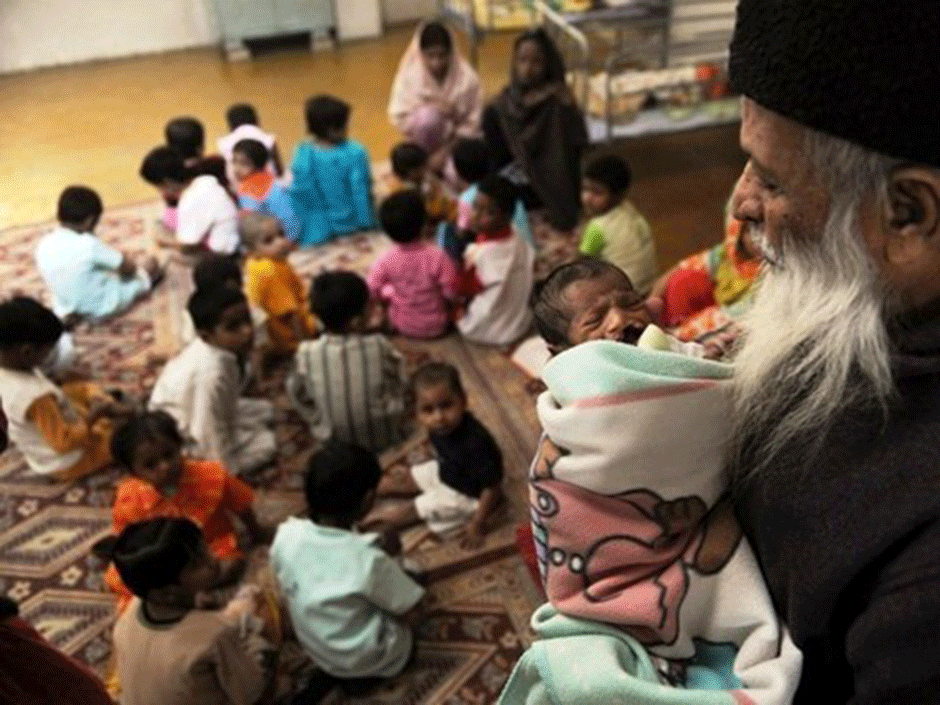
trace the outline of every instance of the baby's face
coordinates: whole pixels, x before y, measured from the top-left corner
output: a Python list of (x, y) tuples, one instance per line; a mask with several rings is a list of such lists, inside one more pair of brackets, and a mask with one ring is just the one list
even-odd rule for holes
[(562, 299), (570, 314), (567, 336), (569, 344), (573, 346), (592, 340), (611, 340), (634, 345), (646, 327), (652, 322), (643, 297), (634, 290), (625, 276), (610, 272), (594, 278), (576, 281), (568, 285), (562, 292)]

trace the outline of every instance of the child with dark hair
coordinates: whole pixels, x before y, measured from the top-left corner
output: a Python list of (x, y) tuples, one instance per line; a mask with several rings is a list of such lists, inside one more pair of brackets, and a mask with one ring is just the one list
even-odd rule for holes
[(253, 324), (246, 296), (239, 290), (219, 286), (197, 290), (190, 298), (187, 306), (198, 336), (165, 365), (155, 384), (150, 399), (151, 408), (164, 410), (174, 418), (187, 440), (193, 441), (195, 457), (221, 461), (231, 472), (238, 474), (249, 473), (273, 461), (276, 455), (276, 443), (271, 427), (274, 420), (274, 408), (270, 401), (240, 397), (245, 362), (252, 349)]
[(173, 118), (166, 125), (164, 131), (167, 146), (174, 150), (186, 161), (195, 160), (202, 157), (205, 145), (205, 134), (203, 125), (198, 119), (188, 116)]
[(580, 253), (601, 258), (621, 268), (628, 276), (638, 291), (649, 294), (658, 273), (655, 245), (649, 225), (646, 220), (626, 197), (632, 180), (632, 175), (628, 164), (618, 155), (605, 155), (593, 159), (585, 169), (582, 181), (582, 205), (591, 219), (585, 228), (580, 244)]
[(266, 317), (267, 336), (273, 350), (282, 353), (294, 353), (300, 341), (313, 337), (318, 331), (317, 321), (310, 312), (304, 284), (289, 263), (286, 256), (294, 249), (294, 243), (286, 238), (280, 222), (273, 217), (256, 213), (246, 213), (239, 220), (239, 230), (243, 247), (247, 255), (245, 263), (245, 280), (246, 294), (250, 303), (264, 312)]
[(310, 293), (311, 310), (323, 324), (324, 332), (318, 339), (302, 341), (295, 355), (293, 368), (287, 379), (287, 390), (295, 408), (310, 426), (311, 432), (318, 440), (336, 439), (357, 444), (377, 453), (402, 440), (403, 384), (402, 359), (383, 335), (366, 332), (370, 301), (368, 285), (360, 276), (352, 272), (335, 271), (320, 274), (313, 280)]
[(378, 511), (361, 521), (362, 527), (396, 531), (424, 520), (434, 533), (446, 535), (458, 530), (462, 532), (462, 545), (468, 549), (479, 547), (485, 535), (487, 521), (502, 498), (503, 461), (501, 452), (493, 437), (468, 409), (468, 401), (457, 370), (452, 365), (441, 362), (431, 362), (418, 369), (411, 380), (411, 391), (418, 423), (427, 431), (437, 459), (411, 467), (405, 482), (389, 475), (379, 486), (379, 494), (407, 494), (418, 495), (413, 501), (389, 513)]
[(122, 312), (151, 290), (162, 277), (162, 272), (153, 256), (136, 263), (127, 255), (101, 241), (94, 233), (103, 211), (102, 201), (95, 191), (85, 186), (69, 186), (60, 194), (57, 212), (59, 226), (39, 240), (35, 253), (36, 265), (52, 294), (54, 312), (63, 318), (75, 316), (84, 318), (99, 319)]
[(237, 209), (235, 201), (227, 189), (224, 181), (212, 175), (199, 173), (185, 163), (184, 158), (176, 151), (168, 147), (157, 147), (146, 155), (140, 169), (140, 174), (144, 180), (157, 188), (164, 197), (177, 200), (175, 238), (158, 238), (159, 244), (189, 254), (201, 254), (208, 252), (231, 254), (238, 249), (238, 237), (236, 229)]
[(321, 95), (308, 99), (305, 110), (307, 126), (311, 139), (300, 144), (295, 153), (291, 168), (293, 175), (292, 193), (294, 210), (302, 225), (299, 243), (303, 245), (321, 244), (339, 235), (375, 228), (375, 215), (373, 210), (371, 167), (368, 154), (361, 144), (348, 138), (349, 105), (333, 96)]
[(374, 454), (363, 447), (334, 441), (309, 457), (304, 484), (309, 518), (289, 518), (278, 527), (270, 552), (272, 567), (287, 598), (287, 605), (294, 630), (306, 654), (326, 673), (345, 680), (395, 676), (405, 668), (414, 650), (414, 635), (404, 617), (416, 607), (425, 593), (380, 546), (376, 535), (357, 533), (353, 527), (372, 507), (382, 471)]
[[(455, 171), (464, 189), (458, 196), (456, 226), (459, 235), (471, 231), (473, 215), (473, 204), (476, 196), (478, 183), (492, 172), (487, 145), (483, 140), (475, 138), (465, 138), (456, 142), (452, 157)], [(516, 201), (512, 223), (517, 232), (530, 244), (534, 241), (530, 221), (523, 202), (521, 198)]]
[[(631, 654), (628, 659), (614, 658), (603, 672), (602, 686), (613, 671), (627, 702), (702, 702), (692, 689), (724, 690), (724, 702), (791, 703), (802, 659), (775, 613), (758, 565), (735, 517), (726, 467), (727, 441), (733, 415), (733, 366), (712, 360), (708, 347), (678, 341), (651, 323), (645, 300), (621, 269), (603, 260), (585, 259), (554, 269), (533, 299), (536, 324), (555, 354), (540, 374), (548, 389), (538, 398), (537, 413), (544, 432), (529, 473), (529, 500), (542, 580), (548, 600), (533, 620), (542, 638), (509, 681), (500, 702), (530, 702), (534, 693), (579, 691), (583, 703), (609, 700), (599, 681), (567, 680), (564, 672), (539, 667), (592, 642), (596, 653)], [(698, 666), (687, 669), (689, 654), (695, 654)]]
[[(201, 526), (209, 552), (226, 566), (225, 575), (237, 574), (243, 555), (231, 516), (238, 517), (254, 541), (264, 542), (270, 539), (269, 533), (259, 525), (253, 510), (254, 492), (244, 482), (231, 476), (222, 464), (215, 461), (190, 459), (184, 456), (185, 442), (172, 416), (162, 411), (151, 411), (138, 414), (116, 429), (111, 439), (111, 453), (116, 463), (131, 476), (118, 483), (113, 508), (113, 534), (118, 535), (131, 523), (161, 517), (186, 517)], [(131, 595), (112, 565), (106, 573), (106, 582), (121, 598), (121, 611)]]
[(278, 219), (289, 240), (296, 242), (300, 236), (300, 223), (294, 212), (290, 196), (287, 190), (276, 181), (273, 174), (265, 168), (269, 160), (269, 152), (263, 143), (254, 139), (242, 139), (233, 146), (231, 156), (231, 169), (237, 189), (241, 209), (271, 215)]
[(157, 518), (128, 525), (120, 534), (97, 543), (95, 551), (110, 558), (123, 581), (135, 596), (114, 627), (114, 645), (121, 682), (121, 705), (206, 705), (223, 702), (232, 705), (255, 705), (265, 693), (270, 680), (271, 645), (262, 635), (266, 625), (259, 619), (241, 619), (225, 610), (200, 608), (197, 603), (200, 594), (216, 586), (221, 571), (216, 559), (211, 555), (199, 525), (186, 518)]
[(474, 342), (496, 345), (503, 345), (515, 342), (528, 332), (531, 325), (531, 315), (528, 309), (528, 300), (532, 289), (535, 254), (533, 248), (512, 228), (512, 216), (516, 207), (517, 189), (509, 180), (497, 175), (491, 175), (480, 181), (475, 198), (472, 226), (477, 238), (464, 252), (464, 269), (459, 293), (469, 298), (466, 313), (456, 324), (464, 337)]
[(437, 177), (429, 170), (428, 155), (424, 148), (415, 143), (404, 142), (395, 146), (391, 153), (391, 162), (392, 172), (385, 185), (386, 196), (391, 195), (403, 190), (414, 189), (423, 195), (426, 213), (430, 225), (435, 226), (444, 223), (452, 223), (458, 214), (455, 200), (447, 194)]
[(376, 261), (369, 272), (368, 285), (373, 297), (388, 305), (388, 322), (395, 331), (407, 336), (421, 338), (435, 338), (445, 333), (449, 326), (447, 302), (454, 299), (458, 272), (452, 261), (442, 250), (421, 240), (426, 227), (424, 200), (419, 192), (413, 189), (401, 191), (390, 196), (380, 205), (379, 216), (383, 230), (396, 244)]
[(552, 355), (592, 340), (607, 340), (635, 345), (643, 338), (646, 345), (693, 357), (715, 359), (722, 357), (734, 342), (733, 336), (724, 334), (715, 336), (703, 343), (685, 343), (668, 335), (653, 324), (646, 297), (639, 293), (623, 270), (611, 263), (593, 258), (582, 258), (558, 267), (532, 292), (531, 305), (537, 330), (546, 342)]
[(63, 480), (72, 480), (103, 469), (110, 463), (109, 443), (113, 428), (112, 419), (130, 412), (127, 407), (92, 383), (72, 382), (59, 387), (49, 380), (39, 368), (56, 346), (64, 330), (62, 322), (52, 311), (33, 299), (26, 297), (15, 297), (0, 304), (0, 402), (7, 420), (10, 440), (19, 448), (33, 473)]
[(258, 141), (267, 149), (268, 158), (262, 167), (276, 177), (282, 174), (283, 170), (275, 135), (260, 129), (258, 116), (254, 106), (248, 103), (240, 103), (230, 106), (226, 112), (226, 121), (230, 129), (230, 133), (217, 140), (217, 148), (228, 165), (231, 181), (235, 181), (233, 172), (232, 155), (234, 147), (238, 142), (247, 139)]

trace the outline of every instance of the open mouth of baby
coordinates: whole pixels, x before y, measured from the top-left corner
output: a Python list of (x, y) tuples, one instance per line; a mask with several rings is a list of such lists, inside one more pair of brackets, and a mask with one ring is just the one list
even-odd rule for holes
[(646, 327), (646, 326), (640, 323), (630, 323), (622, 331), (618, 341), (629, 345), (636, 345)]

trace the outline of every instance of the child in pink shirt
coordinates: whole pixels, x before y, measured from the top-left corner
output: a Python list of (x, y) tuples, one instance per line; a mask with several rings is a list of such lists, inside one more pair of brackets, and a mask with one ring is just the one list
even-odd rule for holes
[(439, 247), (421, 241), (425, 233), (426, 213), (423, 197), (417, 190), (411, 189), (393, 194), (381, 204), (379, 216), (384, 231), (396, 244), (373, 265), (368, 277), (368, 285), (373, 297), (387, 305), (387, 321), (396, 332), (414, 338), (435, 338), (445, 333), (449, 326), (447, 302), (455, 297), (458, 275), (455, 264)]

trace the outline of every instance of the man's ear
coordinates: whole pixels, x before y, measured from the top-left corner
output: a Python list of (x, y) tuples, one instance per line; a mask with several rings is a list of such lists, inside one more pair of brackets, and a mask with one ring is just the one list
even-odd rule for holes
[(902, 266), (920, 258), (925, 247), (940, 250), (940, 170), (917, 166), (901, 167), (892, 174), (888, 192), (887, 237), (885, 244), (885, 256), (892, 265)]

